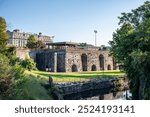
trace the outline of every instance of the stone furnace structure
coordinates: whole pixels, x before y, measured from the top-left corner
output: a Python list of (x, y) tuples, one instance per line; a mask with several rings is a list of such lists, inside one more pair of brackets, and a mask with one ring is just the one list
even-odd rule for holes
[(95, 46), (84, 43), (63, 42), (62, 42), (59, 42), (55, 43), (49, 43), (48, 45), (48, 49), (43, 51), (43, 52), (37, 54), (36, 56), (36, 60), (37, 66), (39, 70), (54, 72), (73, 72), (92, 71), (107, 70), (111, 70), (116, 69), (116, 66), (112, 57), (109, 52), (108, 48), (104, 47), (103, 48), (99, 47), (95, 47)]

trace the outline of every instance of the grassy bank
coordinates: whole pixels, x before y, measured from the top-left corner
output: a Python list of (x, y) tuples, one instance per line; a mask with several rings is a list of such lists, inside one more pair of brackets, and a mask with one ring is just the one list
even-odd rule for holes
[(26, 71), (27, 74), (31, 74), (36, 76), (40, 76), (41, 77), (46, 79), (44, 80), (48, 80), (49, 75), (50, 76), (52, 77), (54, 82), (56, 83), (56, 82), (60, 83), (61, 82), (73, 82), (80, 81), (84, 81), (92, 79), (104, 78), (102, 77), (107, 76), (122, 76), (126, 73), (116, 70), (112, 70), (110, 71), (102, 71), (86, 72), (81, 72), (65, 73), (55, 73), (51, 72), (37, 71)]

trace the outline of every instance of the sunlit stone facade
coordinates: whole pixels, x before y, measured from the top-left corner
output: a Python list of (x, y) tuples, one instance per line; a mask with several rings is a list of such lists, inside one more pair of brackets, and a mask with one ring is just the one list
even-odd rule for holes
[(108, 70), (112, 70), (117, 69), (117, 67), (112, 57), (109, 52), (109, 49), (107, 48), (96, 47), (88, 44), (84, 45), (79, 43), (67, 42), (56, 42), (58, 43), (53, 43), (49, 44), (49, 48), (40, 53), (37, 54), (36, 57), (37, 66), (39, 70), (47, 70), (53, 72), (74, 72), (91, 71)]
[(12, 45), (18, 47), (26, 47), (27, 41), (28, 38), (32, 35), (34, 35), (37, 39), (42, 41), (43, 43), (48, 44), (46, 43), (51, 43), (52, 41), (52, 35), (51, 37), (49, 36), (42, 35), (42, 33), (36, 34), (24, 32), (20, 32), (20, 30), (16, 29), (14, 30), (11, 32), (12, 31), (7, 31), (7, 32), (9, 36), (8, 45)]

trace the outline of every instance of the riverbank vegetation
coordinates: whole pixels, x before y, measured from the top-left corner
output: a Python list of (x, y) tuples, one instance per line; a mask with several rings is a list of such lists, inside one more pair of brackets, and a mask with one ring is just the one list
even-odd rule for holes
[(31, 70), (35, 69), (36, 65), (32, 59), (28, 58), (24, 60), (20, 60), (20, 59), (16, 57), (16, 48), (11, 46), (9, 46), (7, 45), (8, 37), (6, 30), (6, 23), (4, 18), (0, 17), (0, 99), (10, 99), (14, 100), (19, 99), (53, 99), (50, 92), (44, 88), (46, 87), (42, 86), (46, 84), (46, 83), (47, 82), (40, 77), (36, 77), (32, 75), (29, 75), (25, 73), (25, 70)]
[(148, 1), (141, 6), (136, 9), (133, 10), (129, 13), (122, 13), (121, 17), (119, 17), (120, 23), (119, 21), (120, 27), (113, 35), (113, 41), (110, 42), (111, 47), (111, 51), (115, 59), (123, 68), (126, 72), (129, 79), (130, 89), (132, 94), (132, 98), (135, 99), (150, 99), (150, 2)]

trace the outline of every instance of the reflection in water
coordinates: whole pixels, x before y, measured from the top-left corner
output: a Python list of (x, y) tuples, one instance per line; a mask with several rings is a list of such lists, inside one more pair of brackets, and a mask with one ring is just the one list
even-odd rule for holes
[(95, 90), (93, 91), (89, 91), (76, 94), (73, 94), (64, 96), (64, 99), (67, 100), (126, 100), (131, 99), (131, 92), (130, 94), (129, 90), (118, 92), (108, 91), (104, 90), (106, 91), (99, 90)]
[[(129, 91), (127, 90), (128, 91), (116, 92), (115, 92), (107, 94), (96, 96), (86, 98), (86, 100), (126, 100), (130, 99), (131, 95)], [(84, 100), (85, 100), (85, 99), (84, 98)]]

